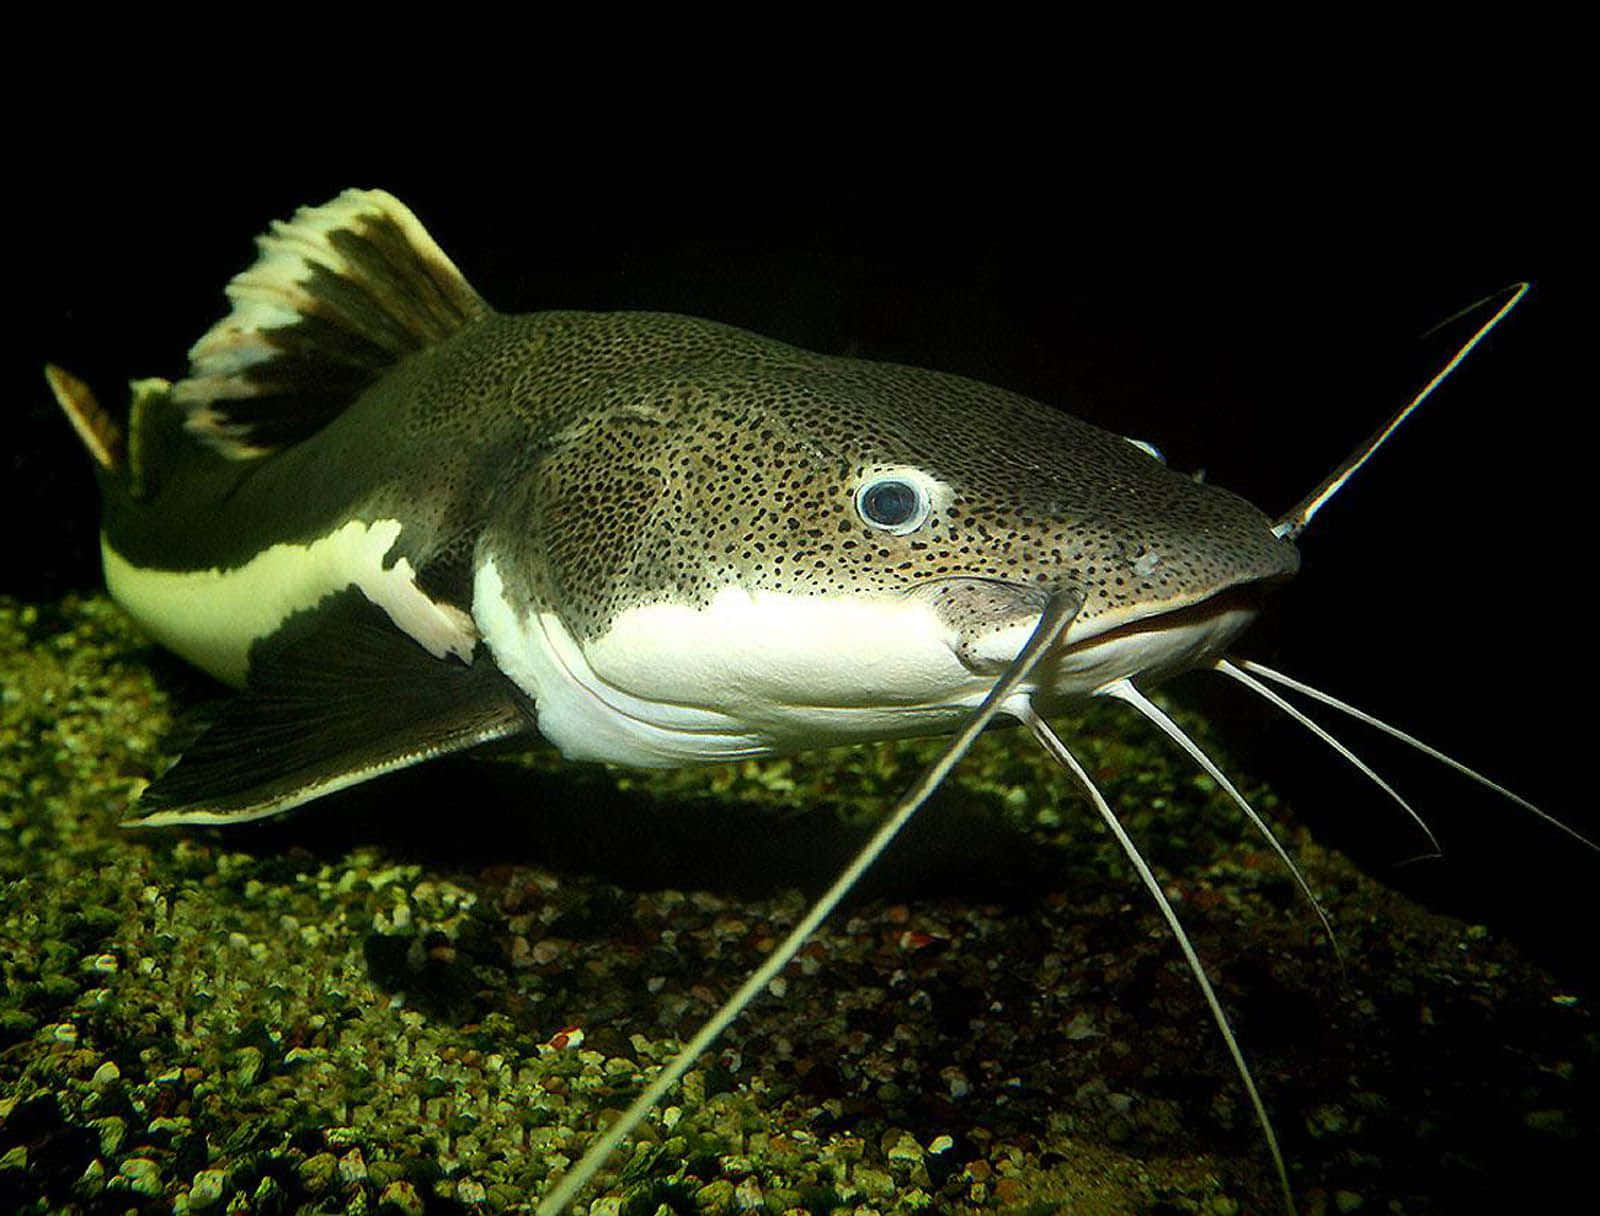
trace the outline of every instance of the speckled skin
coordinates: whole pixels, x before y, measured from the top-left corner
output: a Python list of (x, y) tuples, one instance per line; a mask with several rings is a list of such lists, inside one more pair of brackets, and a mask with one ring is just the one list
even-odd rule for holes
[[(111, 499), (106, 528), (120, 552), (161, 567), (230, 565), (258, 550), (264, 538), (309, 540), (343, 520), (400, 517), (407, 522), (395, 556), (408, 555), (430, 592), (467, 607), (474, 557), (485, 547), (517, 557), (506, 573), (513, 591), (556, 607), (580, 641), (599, 635), (622, 608), (656, 602), (703, 603), (725, 585), (806, 595), (867, 595), (902, 592), (936, 579), (977, 579), (1082, 591), (1081, 623), (1118, 610), (1148, 615), (1245, 583), (1292, 574), (1298, 556), (1252, 505), (1226, 491), (1177, 474), (1120, 437), (1002, 389), (928, 370), (812, 354), (732, 327), (666, 313), (549, 313), (482, 317), (440, 344), (406, 357), (312, 438), (255, 461), (190, 458), (144, 502)], [(899, 537), (865, 525), (852, 505), (855, 488), (874, 470), (913, 465), (948, 485), (953, 496), (916, 531)], [(1037, 594), (997, 595), (947, 594), (944, 609), (983, 618), (1039, 611)], [(1134, 564), (1151, 553), (1161, 562), (1142, 576)]]
[[(1294, 550), (1271, 535), (1268, 519), (1241, 498), (1174, 473), (1121, 438), (1002, 389), (934, 371), (816, 355), (725, 326), (671, 314), (541, 314), (489, 323), (506, 347), (497, 359), (513, 377), (507, 403), (526, 421), (531, 442), (514, 479), (525, 487), (527, 514), (499, 513), (492, 530), (541, 551), (563, 614), (580, 637), (599, 633), (621, 608), (665, 600), (702, 604), (724, 585), (808, 595), (855, 595), (903, 591), (932, 579), (968, 578), (1080, 588), (1084, 623), (1115, 608), (1183, 603), (1235, 584), (1294, 571)], [(868, 526), (855, 513), (854, 491), (870, 474), (892, 466), (916, 466), (951, 487), (955, 496), (915, 531), (899, 537)], [(1134, 573), (1134, 562), (1153, 551), (1163, 560), (1147, 577)]]

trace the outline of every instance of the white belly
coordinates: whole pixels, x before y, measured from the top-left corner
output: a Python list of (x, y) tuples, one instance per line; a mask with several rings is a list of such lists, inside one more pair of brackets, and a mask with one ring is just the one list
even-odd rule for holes
[[(539, 731), (569, 758), (645, 767), (670, 767), (857, 742), (938, 734), (953, 730), (984, 697), (997, 676), (970, 670), (957, 656), (958, 637), (925, 600), (907, 596), (820, 597), (724, 589), (704, 609), (663, 603), (621, 613), (608, 632), (581, 647), (555, 611), (510, 603), (492, 557), (480, 566), (474, 583), (473, 616), (498, 665), (536, 703)], [(1175, 620), (1171, 628), (1129, 629), (1069, 646), (1039, 670), (1047, 704), (1085, 697), (1126, 676), (1177, 669), (1218, 651), (1253, 615), (1243, 609)], [(988, 646), (1003, 666), (1018, 652), (1032, 625), (992, 636)]]

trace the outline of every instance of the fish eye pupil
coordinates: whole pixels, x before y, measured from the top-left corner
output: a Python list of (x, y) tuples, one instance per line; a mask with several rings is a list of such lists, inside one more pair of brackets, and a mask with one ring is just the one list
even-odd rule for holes
[(911, 522), (921, 510), (921, 496), (917, 488), (908, 482), (897, 479), (886, 479), (871, 483), (863, 488), (858, 497), (858, 510), (868, 523), (885, 528), (899, 528)]

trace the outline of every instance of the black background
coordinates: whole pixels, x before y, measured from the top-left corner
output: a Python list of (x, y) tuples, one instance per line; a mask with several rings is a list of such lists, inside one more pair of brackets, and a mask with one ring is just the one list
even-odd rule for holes
[[(503, 310), (645, 308), (701, 314), (815, 349), (926, 365), (999, 383), (1162, 447), (1175, 467), (1197, 468), (1275, 514), (1294, 502), (1428, 376), (1446, 349), (1417, 335), (1455, 310), (1519, 278), (1534, 280), (1534, 294), (1460, 373), (1318, 520), (1302, 543), (1306, 569), (1241, 648), (1413, 729), (1594, 835), (1600, 832), (1587, 781), (1592, 673), (1591, 279), (1577, 267), (1584, 239), (1577, 196), (1511, 137), (1492, 154), (1397, 134), (1381, 154), (1328, 128), (1290, 140), (1197, 130), (1161, 146), (1122, 142), (1113, 155), (1084, 153), (1067, 130), (1002, 148), (978, 140), (840, 148), (835, 130), (792, 129), (780, 149), (755, 148), (711, 123), (648, 146), (561, 147), (506, 139), (448, 157), (340, 155), (298, 159), (280, 146), (206, 164), (158, 132), (124, 132), (114, 148), (80, 143), (13, 194), (12, 299), (26, 304), (8, 342), (7, 557), (1, 592), (43, 599), (97, 586), (96, 513), (89, 463), (47, 396), (37, 367), (58, 360), (116, 403), (128, 376), (182, 374), (184, 348), (224, 311), (222, 285), (252, 258), (250, 238), (269, 222), (351, 185), (387, 187), (409, 203), (486, 299)], [(1324, 839), (1356, 854), (1368, 871), (1437, 905), (1515, 933), (1570, 978), (1592, 966), (1590, 889), (1600, 875), (1600, 858), (1431, 765), (1411, 766), (1354, 724), (1338, 730), (1411, 793), (1443, 841), (1447, 859), (1399, 866), (1423, 844), (1381, 796), (1345, 776), (1343, 763), (1276, 724), (1218, 678), (1180, 690), (1231, 720), (1225, 734), (1246, 766), (1272, 780)]]

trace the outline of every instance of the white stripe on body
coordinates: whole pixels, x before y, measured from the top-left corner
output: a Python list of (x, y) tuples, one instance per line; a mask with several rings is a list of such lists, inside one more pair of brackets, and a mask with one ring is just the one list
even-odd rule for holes
[(310, 608), (329, 596), (355, 585), (399, 627), (438, 659), (450, 655), (469, 662), (478, 635), (471, 617), (453, 606), (433, 600), (416, 587), (414, 570), (404, 557), (385, 570), (383, 561), (403, 530), (397, 519), (368, 522), (352, 521), (308, 544), (272, 544), (243, 565), (228, 570), (172, 571), (141, 568), (124, 559), (102, 535), (102, 553), (106, 582), (114, 599), (158, 642), (231, 686), (244, 685), (252, 643), (277, 631), (293, 613)]

